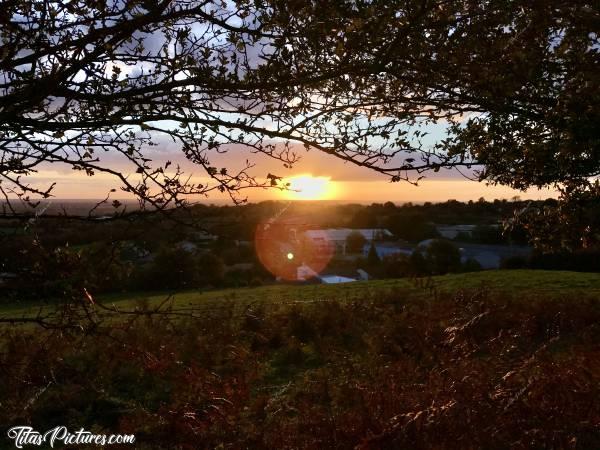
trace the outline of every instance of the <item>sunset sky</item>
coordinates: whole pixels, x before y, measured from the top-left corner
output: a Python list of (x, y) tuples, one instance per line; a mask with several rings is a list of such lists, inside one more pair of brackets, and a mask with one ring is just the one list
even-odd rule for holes
[[(247, 160), (255, 164), (250, 173), (259, 181), (264, 181), (268, 173), (291, 179), (293, 187), (300, 188), (294, 193), (285, 193), (275, 189), (246, 189), (241, 196), (251, 202), (275, 199), (286, 200), (328, 200), (363, 203), (388, 201), (399, 202), (433, 202), (454, 199), (461, 201), (476, 200), (482, 197), (487, 199), (520, 197), (524, 199), (542, 199), (557, 195), (555, 191), (531, 189), (525, 193), (502, 186), (491, 186), (467, 179), (457, 171), (442, 170), (438, 173), (425, 173), (425, 178), (416, 186), (406, 182), (390, 183), (387, 177), (370, 170), (348, 163), (314, 149), (307, 152), (302, 146), (292, 147), (300, 156), (300, 160), (292, 169), (284, 168), (282, 162), (254, 153), (238, 144), (228, 145), (226, 153), (209, 155), (210, 163), (217, 168), (227, 167), (229, 173), (239, 170)], [(55, 181), (56, 185), (52, 192), (56, 199), (102, 199), (113, 188), (118, 189), (110, 198), (127, 199), (127, 194), (119, 190), (120, 181), (102, 172), (90, 177), (79, 171), (75, 171), (69, 166), (54, 163), (43, 166), (27, 180), (31, 185), (44, 190)], [(145, 149), (145, 155), (158, 165), (171, 160), (173, 169), (179, 164), (192, 181), (203, 184), (211, 183), (201, 167), (196, 166), (185, 159), (178, 145), (163, 135), (154, 134), (155, 147)], [(135, 178), (135, 168), (120, 155), (108, 152), (98, 155), (101, 165)], [(429, 149), (446, 137), (447, 123), (442, 119), (436, 123), (417, 127), (428, 135), (418, 140)], [(218, 203), (231, 201), (227, 195), (215, 191), (201, 201)], [(178, 123), (167, 120), (153, 123), (164, 129), (179, 127)], [(294, 177), (301, 177), (303, 183), (294, 185)], [(123, 66), (123, 72), (133, 72), (135, 68)]]
[[(556, 195), (553, 191), (532, 189), (524, 193), (502, 186), (492, 186), (465, 179), (459, 172), (443, 170), (436, 174), (431, 171), (416, 187), (406, 182), (390, 183), (388, 178), (375, 172), (346, 163), (334, 157), (315, 151), (303, 153), (301, 161), (291, 169), (284, 168), (281, 163), (261, 155), (253, 155), (240, 148), (232, 148), (229, 152), (214, 158), (211, 162), (218, 167), (226, 166), (231, 169), (238, 167), (249, 157), (256, 165), (250, 172), (261, 180), (271, 173), (291, 179), (293, 189), (299, 192), (284, 193), (278, 190), (252, 189), (243, 192), (250, 202), (255, 202), (270, 199), (317, 199), (365, 203), (386, 201), (401, 202), (445, 201), (452, 198), (461, 201), (474, 200), (483, 197), (489, 200), (496, 198), (510, 198), (517, 195), (524, 199), (541, 199)], [(119, 182), (110, 176), (100, 173), (92, 177), (57, 164), (46, 166), (28, 181), (39, 187), (57, 181), (54, 194), (57, 199), (94, 199), (104, 197), (111, 188), (118, 188), (111, 198), (127, 198), (125, 193), (119, 191)], [(206, 182), (202, 169), (185, 160), (178, 149), (167, 146), (161, 150), (155, 150), (150, 156), (155, 161), (173, 160), (173, 165), (180, 164), (187, 174), (193, 174), (194, 181)], [(127, 173), (134, 173), (133, 169), (112, 155), (106, 153), (101, 160)], [(220, 203), (229, 199), (225, 194), (214, 193), (203, 201)]]
[[(425, 179), (420, 180), (417, 186), (404, 181), (391, 183), (388, 177), (366, 168), (360, 167), (314, 149), (306, 151), (303, 146), (292, 144), (291, 149), (299, 155), (300, 159), (292, 168), (285, 168), (282, 162), (259, 153), (251, 153), (248, 148), (238, 144), (228, 144), (224, 153), (208, 153), (210, 164), (218, 168), (227, 167), (229, 174), (240, 170), (248, 160), (255, 165), (248, 172), (261, 182), (265, 180), (268, 173), (282, 177), (291, 184), (293, 192), (285, 192), (275, 189), (247, 189), (240, 195), (251, 203), (266, 200), (327, 200), (362, 203), (391, 201), (399, 203), (408, 202), (437, 202), (452, 199), (461, 201), (476, 200), (482, 197), (486, 199), (509, 199), (518, 195), (521, 199), (543, 199), (557, 196), (556, 191), (549, 189), (533, 189), (523, 192), (503, 186), (495, 186), (467, 179), (464, 175), (473, 175), (470, 171), (443, 170), (424, 173)], [(56, 181), (53, 194), (56, 199), (102, 199), (113, 188), (118, 190), (110, 196), (114, 199), (127, 199), (128, 194), (120, 190), (119, 180), (101, 172), (91, 177), (60, 163), (46, 164), (27, 180), (34, 186), (43, 189)], [(173, 170), (178, 164), (194, 183), (211, 184), (203, 168), (186, 160), (178, 144), (160, 134), (153, 133), (155, 145), (144, 149), (145, 155), (153, 161), (149, 164), (159, 165), (171, 160)], [(111, 152), (93, 155), (100, 158), (100, 165), (114, 169), (135, 179), (135, 167), (120, 154)], [(446, 136), (446, 123), (442, 122), (418, 128), (428, 134), (418, 142), (430, 148)], [(213, 191), (210, 196), (192, 199), (210, 203), (232, 202), (228, 195)], [(166, 128), (178, 125), (165, 120), (161, 125)], [(270, 141), (277, 145), (282, 142)], [(414, 158), (419, 159), (418, 153)]]

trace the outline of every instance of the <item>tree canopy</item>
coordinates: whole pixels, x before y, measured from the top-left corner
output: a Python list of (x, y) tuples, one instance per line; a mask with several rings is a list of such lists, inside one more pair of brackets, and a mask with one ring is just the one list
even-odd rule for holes
[[(468, 177), (518, 188), (556, 186), (568, 193), (564, 201), (574, 199), (573, 192), (583, 192), (578, 198), (597, 200), (594, 182), (600, 171), (600, 109), (599, 44), (600, 12), (595, 2), (550, 0), (546, 1), (504, 0), (474, 1), (346, 0), (271, 0), (203, 1), (91, 0), (55, 1), (7, 0), (0, 15), (0, 193), (29, 201), (52, 194), (53, 182), (44, 188), (30, 182), (46, 163), (62, 163), (91, 175), (101, 172), (117, 177), (121, 188), (156, 208), (182, 204), (188, 196), (218, 189), (242, 201), (244, 188), (279, 185), (280, 177), (270, 174), (259, 180), (250, 173), (253, 152), (279, 160), (285, 167), (296, 163), (303, 150), (320, 151), (387, 176), (393, 181), (417, 182), (426, 171), (447, 168), (465, 169)], [(178, 144), (185, 158), (203, 168), (210, 183), (192, 182), (175, 163), (151, 161), (149, 147), (163, 144), (166, 136)], [(213, 156), (234, 146), (248, 149), (241, 168), (217, 167)], [(116, 154), (131, 165), (130, 173), (111, 166), (103, 155)], [(434, 126), (443, 132), (429, 134)]]

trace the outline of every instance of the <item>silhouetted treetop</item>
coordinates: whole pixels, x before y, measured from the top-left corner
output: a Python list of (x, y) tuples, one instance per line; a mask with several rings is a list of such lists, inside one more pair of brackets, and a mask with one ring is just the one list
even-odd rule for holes
[[(464, 1), (213, 1), (166, 0), (155, 2), (133, 0), (42, 2), (8, 0), (0, 14), (0, 188), (5, 195), (17, 194), (26, 199), (51, 195), (52, 182), (45, 189), (29, 181), (45, 163), (62, 163), (91, 175), (101, 172), (117, 177), (122, 188), (155, 207), (179, 205), (192, 194), (207, 194), (215, 188), (243, 201), (242, 189), (272, 185), (271, 179), (261, 181), (250, 174), (253, 153), (263, 153), (289, 167), (297, 161), (303, 148), (316, 150), (386, 175), (393, 181), (417, 181), (425, 171), (466, 167), (468, 176), (521, 189), (555, 185), (588, 191), (591, 177), (599, 175), (599, 10), (594, 2)], [(191, 182), (178, 166), (150, 160), (149, 146), (164, 145), (166, 136), (176, 142), (185, 158), (203, 168), (208, 183)], [(215, 153), (248, 150), (240, 167), (217, 167)], [(120, 156), (132, 169), (116, 168), (104, 159), (105, 151)]]

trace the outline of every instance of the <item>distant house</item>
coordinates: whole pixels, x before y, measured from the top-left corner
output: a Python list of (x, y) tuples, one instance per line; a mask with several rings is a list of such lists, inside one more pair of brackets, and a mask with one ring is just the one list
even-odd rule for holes
[(436, 225), (436, 229), (441, 237), (448, 239), (454, 239), (460, 234), (465, 234), (471, 236), (477, 225), (466, 224), (454, 225), (444, 225), (440, 224)]
[(243, 272), (252, 270), (256, 266), (252, 263), (236, 263), (234, 264), (225, 266), (224, 271), (226, 272), (225, 273), (237, 271)]
[(469, 259), (477, 260), (483, 269), (495, 269), (500, 267), (502, 260), (511, 257), (528, 257), (531, 253), (531, 248), (526, 246), (508, 245), (494, 245), (470, 244), (462, 243), (460, 246), (461, 255), (463, 262)]
[(17, 274), (16, 273), (8, 272), (0, 272), (0, 286), (4, 285), (9, 283), (17, 278)]
[(198, 245), (193, 242), (185, 240), (181, 241), (176, 244), (176, 247), (184, 251), (189, 253), (193, 253), (198, 249)]
[[(460, 243), (459, 250), (461, 254), (461, 260), (464, 262), (470, 259), (478, 262), (483, 269), (495, 269), (499, 268), (502, 260), (511, 257), (517, 256), (526, 257), (530, 255), (531, 251), (531, 247), (511, 245), (491, 245), (464, 243)], [(427, 239), (419, 243), (417, 247), (426, 248), (432, 243), (434, 239)]]
[[(448, 239), (455, 239), (461, 236), (473, 237), (473, 234), (476, 230), (479, 225), (468, 224), (450, 225), (443, 225), (439, 224), (441, 225), (436, 225), (436, 229), (441, 237)], [(484, 227), (489, 228), (496, 229), (500, 226), (497, 224), (491, 224)]]
[[(379, 258), (382, 259), (387, 256), (398, 254), (403, 254), (409, 256), (414, 252), (414, 246), (408, 244), (402, 243), (397, 243), (391, 242), (387, 243), (383, 242), (381, 243), (377, 242), (379, 243), (374, 243), (375, 250)], [(366, 258), (371, 248), (371, 244), (368, 244), (363, 247), (363, 254)]]
[(218, 239), (218, 236), (212, 234), (204, 230), (200, 230), (192, 233), (191, 236), (194, 241), (201, 242), (214, 241)]
[(139, 245), (132, 241), (127, 241), (123, 243), (122, 251), (121, 255), (124, 260), (136, 263), (146, 263), (154, 261), (154, 255), (149, 251), (145, 248)]
[(297, 280), (301, 281), (305, 281), (314, 278), (318, 276), (318, 274), (311, 268), (307, 265), (303, 264), (297, 268)]
[(318, 246), (328, 246), (333, 244), (337, 253), (344, 255), (346, 254), (347, 237), (354, 232), (360, 232), (368, 243), (375, 242), (393, 238), (393, 234), (389, 230), (380, 228), (376, 229), (361, 229), (337, 228), (335, 229), (326, 229), (306, 230), (304, 234), (311, 241)]
[(357, 269), (358, 279), (361, 280), (369, 280), (370, 278), (369, 274), (365, 271), (362, 269)]
[(424, 249), (428, 247), (435, 239), (429, 238), (431, 239), (426, 239), (422, 241), (421, 241), (417, 244), (417, 248), (420, 248)]
[(353, 282), (358, 280), (351, 278), (342, 276), (334, 275), (327, 275), (325, 276), (320, 276), (319, 278), (322, 283), (327, 284), (335, 284)]

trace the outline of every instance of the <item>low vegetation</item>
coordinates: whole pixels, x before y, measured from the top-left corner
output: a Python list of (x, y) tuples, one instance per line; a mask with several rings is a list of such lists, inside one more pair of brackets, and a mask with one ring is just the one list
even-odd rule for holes
[[(30, 424), (39, 430), (58, 425), (136, 434), (140, 448), (359, 448), (363, 449), (570, 448), (600, 448), (600, 277), (594, 274), (522, 271), (502, 271), (439, 277), (427, 280), (389, 280), (333, 286), (279, 286), (175, 295), (172, 309), (197, 308), (187, 318), (156, 314), (125, 315), (83, 332), (72, 329), (48, 330), (4, 324), (2, 330), (0, 424)], [(152, 312), (165, 295), (142, 296), (137, 300), (113, 297), (101, 299), (106, 304)]]

